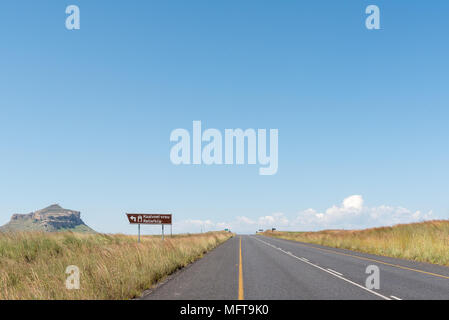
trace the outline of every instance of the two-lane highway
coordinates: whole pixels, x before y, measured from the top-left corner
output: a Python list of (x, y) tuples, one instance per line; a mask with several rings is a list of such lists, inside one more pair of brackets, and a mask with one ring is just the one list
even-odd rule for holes
[[(260, 299), (293, 299), (298, 300), (323, 299), (394, 300), (417, 299), (449, 299), (449, 268), (439, 266), (365, 254), (344, 250), (255, 235), (253, 236), (236, 236), (220, 246), (143, 297), (143, 299), (234, 300), (239, 299), (255, 300)], [(379, 289), (365, 287), (366, 280), (370, 275), (367, 271), (368, 266), (376, 266), (379, 270)]]

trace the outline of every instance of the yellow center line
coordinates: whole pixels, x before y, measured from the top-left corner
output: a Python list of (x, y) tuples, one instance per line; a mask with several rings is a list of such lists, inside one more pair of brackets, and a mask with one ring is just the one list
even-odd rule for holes
[(316, 246), (306, 245), (301, 243), (297, 243), (300, 245), (304, 247), (317, 249), (318, 250), (329, 252), (340, 255), (348, 256), (356, 258), (363, 260), (374, 262), (394, 267), (402, 269), (416, 272), (430, 275), (446, 279), (449, 279), (449, 276), (445, 276), (443, 275), (416, 269), (411, 268), (395, 264), (385, 262), (378, 260), (373, 259), (345, 253), (339, 252), (333, 250), (315, 247)]
[(243, 278), (242, 257), (242, 240), (240, 236), (239, 258), (239, 281), (238, 296), (238, 300), (244, 300)]

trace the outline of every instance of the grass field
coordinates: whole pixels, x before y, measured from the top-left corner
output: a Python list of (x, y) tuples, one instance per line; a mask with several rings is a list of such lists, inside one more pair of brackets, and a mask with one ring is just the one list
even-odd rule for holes
[[(177, 235), (172, 238), (168, 237), (163, 242), (160, 237), (150, 236), (142, 237), (142, 242), (138, 245), (136, 237), (123, 235), (62, 233), (33, 233), (0, 233), (0, 300), (7, 299), (129, 299), (140, 296), (144, 290), (151, 288), (154, 284), (168, 275), (202, 257), (202, 255), (230, 238), (232, 234), (224, 232), (214, 232), (190, 235)], [(66, 268), (72, 264), (80, 269), (80, 290), (68, 290), (65, 284), (67, 277)]]
[(317, 244), (326, 246), (346, 249), (379, 255), (394, 257), (417, 261), (449, 266), (449, 221), (445, 220), (418, 223), (398, 225), (391, 227), (385, 227), (360, 230), (328, 230), (317, 232), (276, 232), (266, 231), (263, 235), (292, 240)]

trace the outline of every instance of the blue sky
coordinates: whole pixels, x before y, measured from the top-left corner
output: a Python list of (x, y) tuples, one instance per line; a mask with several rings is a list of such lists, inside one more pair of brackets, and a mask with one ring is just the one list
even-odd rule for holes
[[(434, 218), (449, 218), (448, 124), (449, 6), (448, 1), (265, 1), (245, 0), (209, 1), (203, 0), (181, 1), (29, 1), (2, 1), (0, 10), (0, 224), (6, 223), (13, 213), (27, 213), (54, 203), (80, 211), (85, 222), (98, 231), (133, 233), (136, 229), (125, 220), (124, 212), (173, 212), (175, 221), (174, 232), (211, 230), (229, 226), (238, 232), (254, 232), (257, 228), (274, 226), (283, 229), (357, 228)], [(275, 176), (258, 176), (258, 166), (174, 166), (170, 161), (170, 132), (177, 128), (191, 129), (193, 120), (201, 120), (204, 128), (274, 128), (279, 130), (279, 170)], [(65, 28), (65, 7), (74, 4), (81, 9), (81, 30), (69, 31)], [(371, 4), (379, 5), (381, 12), (381, 30), (367, 30), (365, 8)], [(146, 233), (160, 232), (158, 227), (144, 227)]]

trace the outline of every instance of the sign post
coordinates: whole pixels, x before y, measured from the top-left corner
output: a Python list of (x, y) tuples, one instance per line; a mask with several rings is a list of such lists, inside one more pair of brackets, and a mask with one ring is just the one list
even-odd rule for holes
[(148, 214), (132, 213), (128, 213), (126, 214), (130, 224), (137, 224), (138, 226), (138, 242), (140, 243), (140, 224), (158, 225), (162, 225), (162, 240), (164, 240), (164, 225), (168, 225), (172, 226), (172, 214)]

